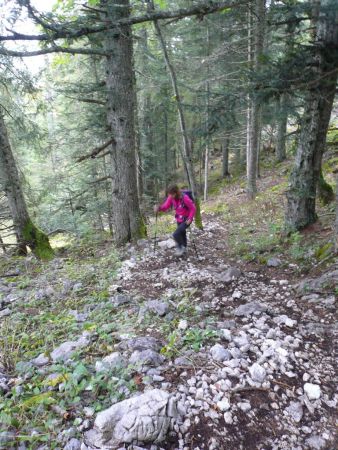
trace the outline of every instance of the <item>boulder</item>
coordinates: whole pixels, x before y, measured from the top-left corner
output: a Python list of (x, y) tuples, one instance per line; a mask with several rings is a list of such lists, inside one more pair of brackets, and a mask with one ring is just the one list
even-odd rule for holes
[(166, 437), (171, 421), (178, 418), (179, 414), (176, 401), (169, 393), (158, 389), (153, 389), (139, 396), (119, 402), (108, 409), (101, 412), (97, 415), (94, 425), (94, 429), (86, 433), (86, 440), (88, 444), (98, 448), (118, 448), (119, 445), (133, 443), (147, 443), (151, 442), (156, 443), (162, 442)]

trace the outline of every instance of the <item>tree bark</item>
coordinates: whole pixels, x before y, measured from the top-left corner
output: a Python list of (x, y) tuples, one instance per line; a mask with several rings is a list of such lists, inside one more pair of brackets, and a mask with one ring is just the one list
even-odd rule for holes
[(276, 154), (277, 162), (283, 162), (286, 158), (286, 144), (287, 124), (287, 120), (288, 116), (287, 111), (287, 93), (282, 93), (278, 101), (277, 128)]
[(335, 227), (335, 251), (338, 252), (338, 175), (337, 173), (336, 180), (336, 210)]
[[(290, 177), (290, 184), (287, 196), (287, 206), (285, 222), (287, 231), (298, 230), (316, 221), (317, 217), (315, 207), (316, 192), (321, 169), (322, 154), (325, 147), (326, 138), (334, 97), (336, 92), (338, 57), (338, 31), (336, 24), (338, 17), (338, 12), (332, 0), (321, 0), (315, 45), (314, 66), (315, 66), (314, 81), (307, 93), (300, 136), (294, 168)], [(332, 6), (332, 11), (326, 8)]]
[[(255, 96), (251, 95), (251, 102), (250, 127), (249, 140), (250, 144), (248, 150), (249, 150), (247, 158), (247, 195), (250, 200), (255, 198), (257, 191), (257, 186), (256, 181), (258, 172), (259, 140), (261, 121), (261, 104), (257, 94)], [(261, 60), (263, 52), (264, 35), (265, 27), (265, 0), (255, 0), (255, 33), (254, 40), (255, 38), (254, 49), (254, 72), (258, 72), (261, 64)]]
[(23, 255), (27, 254), (26, 246), (28, 246), (37, 258), (46, 260), (53, 258), (53, 251), (49, 242), (48, 236), (36, 227), (31, 220), (29, 216), (20, 181), (19, 175), (8, 137), (7, 131), (2, 110), (0, 108), (0, 181), (3, 186), (4, 191), (8, 200), (10, 210), (18, 243), (19, 253)]
[[(112, 152), (112, 203), (114, 240), (117, 245), (121, 245), (129, 241), (146, 236), (146, 228), (141, 215), (138, 198), (136, 163), (134, 114), (135, 100), (134, 90), (132, 34), (130, 25), (124, 25), (114, 29), (108, 29), (104, 35), (104, 41), (105, 49), (108, 54), (106, 61), (107, 119), (112, 135), (115, 139)], [(105, 8), (107, 22), (128, 18), (130, 14), (130, 5), (129, 0), (101, 0), (101, 7)]]
[(225, 178), (230, 176), (229, 169), (229, 153), (230, 139), (230, 135), (227, 135), (224, 140), (223, 142), (222, 153), (222, 177)]
[(171, 80), (178, 111), (180, 128), (182, 136), (183, 145), (181, 154), (190, 188), (194, 196), (196, 205), (196, 210), (195, 223), (198, 228), (202, 228), (202, 222), (199, 203), (197, 186), (194, 171), (190, 143), (187, 131), (183, 107), (177, 81), (176, 73), (172, 64), (171, 63), (164, 38), (160, 27), (157, 21), (154, 19), (154, 26), (159, 39)]

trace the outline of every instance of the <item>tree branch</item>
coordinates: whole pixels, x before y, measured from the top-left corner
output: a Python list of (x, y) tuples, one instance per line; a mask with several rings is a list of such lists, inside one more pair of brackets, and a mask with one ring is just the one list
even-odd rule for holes
[(78, 54), (93, 55), (94, 54), (102, 56), (109, 56), (106, 52), (99, 50), (92, 49), (74, 48), (66, 48), (54, 45), (45, 49), (33, 51), (14, 51), (3, 48), (0, 47), (0, 54), (3, 55), (17, 57), (28, 57), (48, 54), (53, 53), (66, 53), (76, 55), (74, 54)]
[(94, 158), (101, 152), (110, 145), (113, 144), (115, 144), (115, 138), (111, 138), (110, 140), (100, 146), (95, 148), (92, 152), (77, 159), (77, 162), (81, 162), (87, 159)]
[(94, 99), (86, 98), (76, 98), (69, 96), (66, 95), (65, 97), (69, 99), (79, 101), (79, 102), (92, 103), (104, 106), (106, 105), (106, 102)]
[(108, 175), (97, 179), (93, 181), (88, 182), (88, 184), (94, 184), (99, 183), (105, 181), (109, 179), (112, 179), (112, 176), (110, 175)]
[[(204, 17), (202, 16), (220, 11), (228, 8), (232, 8), (247, 4), (249, 0), (229, 0), (225, 1), (219, 1), (211, 4), (209, 1), (200, 3), (189, 8), (181, 8), (175, 11), (157, 11), (149, 12), (139, 16), (124, 18), (110, 23), (107, 21), (104, 25), (94, 26), (93, 27), (85, 26), (81, 27), (76, 31), (60, 27), (54, 28), (52, 33), (46, 33), (38, 35), (26, 35), (13, 31), (11, 36), (0, 35), (0, 41), (27, 40), (44, 41), (48, 41), (60, 39), (73, 39), (92, 34), (105, 31), (108, 29), (117, 28), (124, 25), (133, 25), (156, 20), (171, 19), (195, 16)], [(71, 25), (74, 27), (78, 24), (74, 21)]]

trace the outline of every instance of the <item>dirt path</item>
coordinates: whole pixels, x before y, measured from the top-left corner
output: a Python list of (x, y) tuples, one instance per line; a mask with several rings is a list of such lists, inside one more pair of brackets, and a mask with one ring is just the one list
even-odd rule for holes
[[(168, 343), (168, 335), (161, 330), (161, 319), (166, 333), (177, 333), (177, 340), (165, 355), (172, 360), (172, 365), (161, 372), (164, 381), (153, 384), (171, 391), (185, 405), (187, 412), (185, 422), (179, 429), (178, 439), (174, 437), (161, 447), (167, 449), (295, 449), (334, 449), (337, 444), (334, 425), (335, 411), (338, 397), (335, 391), (334, 326), (334, 296), (299, 295), (294, 288), (296, 281), (292, 267), (276, 268), (249, 265), (227, 259), (227, 227), (215, 215), (203, 231), (193, 231), (194, 245), (191, 238), (188, 257), (179, 259), (173, 257), (173, 250), (157, 248), (156, 252), (147, 244), (140, 260), (130, 248), (131, 257), (121, 270), (121, 289), (137, 298), (150, 300), (161, 299), (169, 301), (173, 310), (170, 316), (141, 324), (139, 331), (158, 337)], [(235, 271), (232, 281), (227, 279), (229, 268)], [(186, 364), (179, 366), (178, 355)], [(191, 343), (184, 333), (190, 332)], [(223, 354), (220, 348), (229, 352)]]

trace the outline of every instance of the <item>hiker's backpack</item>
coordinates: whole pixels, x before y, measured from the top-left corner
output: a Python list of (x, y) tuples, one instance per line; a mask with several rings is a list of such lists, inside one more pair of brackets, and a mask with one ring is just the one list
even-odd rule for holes
[(181, 191), (182, 193), (181, 206), (185, 208), (186, 208), (186, 206), (183, 200), (184, 195), (186, 195), (191, 199), (194, 204), (195, 204), (195, 200), (193, 194), (191, 190), (183, 190)]

